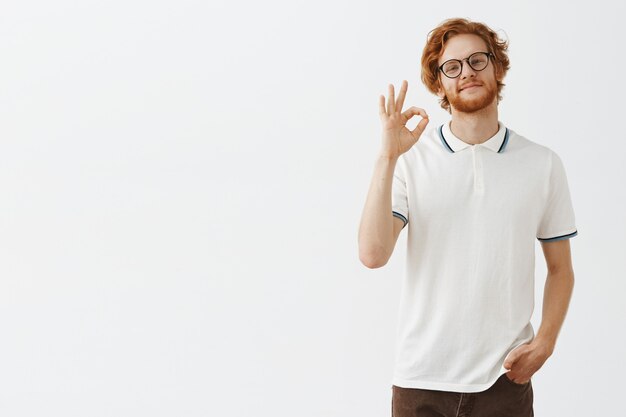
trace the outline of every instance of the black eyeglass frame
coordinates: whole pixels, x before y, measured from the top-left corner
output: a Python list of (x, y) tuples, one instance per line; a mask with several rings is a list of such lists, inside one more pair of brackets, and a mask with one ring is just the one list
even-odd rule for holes
[[(491, 58), (495, 59), (495, 55), (490, 52), (478, 51), (473, 53), (468, 57), (461, 60), (455, 59), (451, 59), (446, 61), (436, 69), (443, 74), (448, 78), (453, 79), (458, 77), (462, 74), (464, 61), (468, 61), (467, 62), (470, 68), (475, 71), (481, 71), (487, 68), (488, 64), (482, 69), (477, 69), (472, 66), (470, 62), (470, 58), (477, 54), (483, 54), (487, 55), (488, 59)], [(455, 61), (459, 62), (460, 66), (460, 71), (458, 75), (453, 77), (447, 75), (443, 70), (443, 66), (451, 61)]]

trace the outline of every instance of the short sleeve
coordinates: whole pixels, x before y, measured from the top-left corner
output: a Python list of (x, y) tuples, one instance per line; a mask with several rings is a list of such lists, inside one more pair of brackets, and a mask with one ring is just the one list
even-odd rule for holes
[(577, 235), (577, 229), (575, 223), (575, 217), (570, 194), (566, 173), (562, 162), (560, 158), (555, 152), (551, 151), (551, 166), (549, 171), (548, 186), (548, 192), (545, 206), (538, 226), (537, 235), (537, 239), (542, 242), (553, 241), (571, 238)]
[(408, 205), (407, 190), (403, 167), (402, 167), (399, 159), (394, 171), (394, 174), (392, 184), (392, 212), (393, 216), (397, 217), (404, 221), (404, 227), (408, 224)]

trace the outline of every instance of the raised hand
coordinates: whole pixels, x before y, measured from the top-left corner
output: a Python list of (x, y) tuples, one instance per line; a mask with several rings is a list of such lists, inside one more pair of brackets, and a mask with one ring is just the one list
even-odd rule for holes
[[(429, 121), (428, 116), (424, 109), (413, 106), (408, 109), (404, 112), (401, 111), (408, 87), (408, 82), (404, 79), (400, 91), (397, 101), (394, 97), (394, 88), (393, 84), (389, 84), (389, 98), (385, 108), (385, 98), (382, 94), (379, 99), (379, 113), (382, 124), (382, 134), (383, 138), (381, 152), (383, 156), (396, 158), (410, 149), (416, 143), (426, 127)], [(412, 131), (406, 127), (406, 123), (415, 115), (419, 115), (423, 118)]]

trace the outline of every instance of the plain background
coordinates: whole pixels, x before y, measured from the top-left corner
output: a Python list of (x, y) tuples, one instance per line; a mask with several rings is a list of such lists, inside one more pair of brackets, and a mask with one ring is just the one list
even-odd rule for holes
[[(381, 139), (377, 97), (406, 79), (410, 85), (405, 105), (426, 108), (434, 124), (450, 119), (419, 80), (421, 52), (428, 32), (448, 17), (464, 17), (487, 23), (509, 41), (511, 65), (498, 118), (518, 133), (557, 152), (565, 164), (580, 234), (571, 240), (576, 282), (572, 302), (554, 354), (533, 377), (537, 416), (610, 415), (623, 407), (625, 287), (626, 212), (624, 3), (605, 0), (590, 2), (370, 2), (100, 1), (2, 2), (0, 19), (0, 414), (7, 416), (389, 416), (398, 300), (404, 264), (405, 232), (389, 264), (370, 271), (358, 261), (357, 230)], [(537, 241), (535, 331), (540, 323), (545, 264)]]

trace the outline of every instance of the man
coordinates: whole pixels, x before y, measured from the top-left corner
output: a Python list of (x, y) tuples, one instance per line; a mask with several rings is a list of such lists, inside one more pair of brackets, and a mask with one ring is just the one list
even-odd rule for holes
[[(392, 391), (392, 413), (393, 417), (474, 415), (482, 417), (533, 416), (533, 395), (531, 379), (552, 353), (568, 307), (574, 283), (569, 238), (578, 235), (564, 166), (555, 152), (514, 132), (498, 120), (498, 104), (509, 62), (506, 52), (508, 46), (486, 25), (464, 19), (448, 19), (430, 32), (422, 58), (422, 80), (428, 89), (439, 96), (441, 106), (451, 114), (451, 121), (427, 130), (428, 116), (422, 108), (412, 107), (402, 112), (408, 82), (404, 81), (396, 101), (392, 84), (385, 107), (385, 97), (380, 95), (379, 108), (383, 127), (382, 144), (359, 227), (359, 258), (366, 267), (377, 268), (387, 264), (401, 231), (408, 225), (406, 271), (402, 290)], [(530, 321), (534, 307), (534, 258), (535, 238), (541, 243), (548, 271), (544, 292), (542, 323), (536, 335)], [(416, 115), (423, 117), (414, 130), (408, 130), (405, 123)]]

